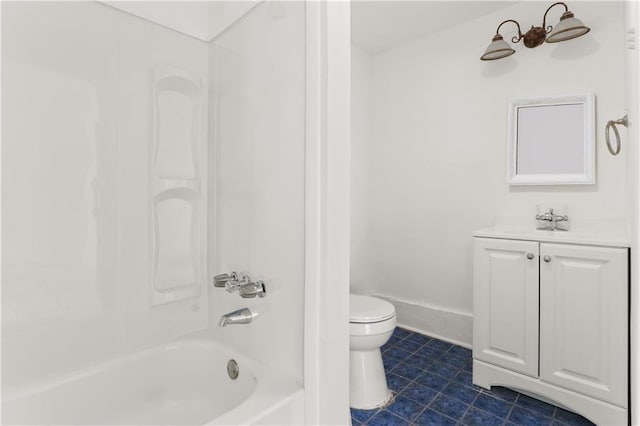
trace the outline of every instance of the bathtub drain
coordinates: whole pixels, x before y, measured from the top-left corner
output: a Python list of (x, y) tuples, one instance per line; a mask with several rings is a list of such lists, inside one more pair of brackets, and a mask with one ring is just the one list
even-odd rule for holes
[(230, 359), (232, 360), (229, 360), (227, 366), (227, 370), (229, 377), (233, 380), (237, 379), (237, 378), (239, 374), (239, 368), (237, 363), (234, 359)]

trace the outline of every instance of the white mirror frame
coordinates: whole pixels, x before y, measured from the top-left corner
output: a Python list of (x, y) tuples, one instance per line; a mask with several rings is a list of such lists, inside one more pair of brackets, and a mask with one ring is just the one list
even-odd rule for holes
[[(595, 124), (595, 96), (591, 93), (578, 95), (514, 98), (509, 100), (508, 113), (507, 164), (507, 183), (511, 185), (558, 185), (595, 184), (595, 134), (594, 130)], [(518, 110), (525, 107), (540, 106), (574, 105), (579, 104), (584, 105), (583, 123), (582, 121), (584, 140), (583, 149), (583, 173), (576, 174), (572, 173), (562, 174), (517, 174), (518, 137)]]

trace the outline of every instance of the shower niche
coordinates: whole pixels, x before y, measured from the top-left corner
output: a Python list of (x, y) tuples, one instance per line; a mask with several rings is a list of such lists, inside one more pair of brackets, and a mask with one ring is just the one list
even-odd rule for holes
[(158, 305), (200, 296), (201, 288), (200, 280), (202, 264), (200, 235), (203, 231), (204, 207), (201, 168), (199, 164), (202, 133), (202, 83), (199, 78), (184, 70), (173, 67), (163, 66), (155, 69), (152, 77), (152, 100), (153, 118), (151, 164), (151, 221), (152, 225), (151, 304)]

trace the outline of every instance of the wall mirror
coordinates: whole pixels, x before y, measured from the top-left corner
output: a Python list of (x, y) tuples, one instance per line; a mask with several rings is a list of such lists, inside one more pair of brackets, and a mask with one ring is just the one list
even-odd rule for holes
[(563, 96), (515, 98), (509, 100), (507, 163), (507, 182), (511, 185), (548, 185), (595, 184), (595, 152), (594, 133), (595, 119), (594, 112), (595, 96), (590, 94)]

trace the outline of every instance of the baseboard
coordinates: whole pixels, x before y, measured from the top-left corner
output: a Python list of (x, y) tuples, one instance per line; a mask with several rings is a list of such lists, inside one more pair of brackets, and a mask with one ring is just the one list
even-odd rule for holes
[(374, 294), (372, 296), (386, 300), (390, 302), (395, 306), (398, 324), (401, 327), (435, 338), (468, 348), (471, 348), (472, 342), (472, 315), (404, 301), (386, 295)]

